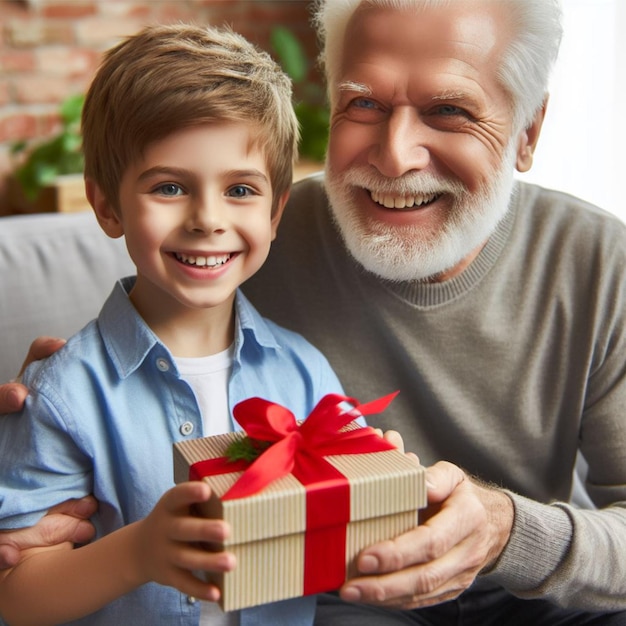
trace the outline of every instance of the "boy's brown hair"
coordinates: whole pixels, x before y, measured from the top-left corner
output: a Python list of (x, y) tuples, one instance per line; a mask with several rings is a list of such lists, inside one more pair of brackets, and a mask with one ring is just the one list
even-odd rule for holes
[(119, 211), (119, 186), (128, 164), (140, 157), (149, 144), (183, 128), (206, 123), (232, 121), (250, 124), (253, 140), (264, 152), (272, 185), (274, 209), (280, 197), (291, 186), (293, 163), (297, 155), (298, 125), (293, 108), (291, 81), (271, 57), (231, 30), (182, 24), (148, 26), (108, 51), (87, 93), (82, 116), (83, 151), (85, 158), (85, 177), (95, 181), (113, 208)]

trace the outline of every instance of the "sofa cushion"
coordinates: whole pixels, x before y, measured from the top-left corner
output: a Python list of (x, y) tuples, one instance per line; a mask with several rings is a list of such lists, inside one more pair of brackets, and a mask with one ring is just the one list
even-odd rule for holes
[(91, 211), (69, 214), (43, 214), (0, 217), (0, 382), (5, 382), (16, 375), (32, 340), (41, 335), (68, 337), (96, 316), (117, 279), (125, 275), (134, 274), (135, 270), (126, 250), (123, 239), (112, 240), (103, 233)]

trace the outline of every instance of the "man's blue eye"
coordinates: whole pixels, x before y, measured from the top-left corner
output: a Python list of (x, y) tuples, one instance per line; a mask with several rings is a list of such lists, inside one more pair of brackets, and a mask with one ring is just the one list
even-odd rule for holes
[(438, 110), (442, 115), (446, 116), (463, 115), (464, 111), (460, 108), (453, 105), (441, 105)]
[(366, 98), (357, 98), (351, 103), (356, 107), (364, 109), (373, 109), (377, 108), (376, 102), (370, 99)]

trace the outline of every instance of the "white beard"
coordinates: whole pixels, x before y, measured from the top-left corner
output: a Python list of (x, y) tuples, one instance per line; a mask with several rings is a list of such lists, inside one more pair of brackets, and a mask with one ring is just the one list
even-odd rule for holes
[[(412, 281), (432, 278), (454, 267), (487, 241), (508, 209), (514, 182), (514, 170), (516, 155), (516, 142), (512, 140), (505, 151), (500, 167), (493, 174), (492, 184), (472, 194), (458, 181), (441, 178), (422, 172), (409, 173), (397, 179), (389, 179), (380, 175), (375, 168), (368, 166), (357, 167), (340, 174), (333, 173), (327, 161), (325, 183), (334, 218), (349, 252), (365, 269), (385, 279), (393, 281)], [(435, 231), (416, 225), (399, 226), (364, 218), (353, 193), (354, 187), (391, 195), (406, 196), (424, 194), (446, 193), (453, 197), (452, 206), (441, 228)]]

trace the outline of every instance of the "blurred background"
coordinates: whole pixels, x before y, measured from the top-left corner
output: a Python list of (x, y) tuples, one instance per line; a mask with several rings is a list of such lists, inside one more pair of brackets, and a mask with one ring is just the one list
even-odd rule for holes
[(533, 168), (520, 178), (565, 191), (589, 201), (619, 216), (626, 222), (626, 202), (620, 190), (626, 174), (626, 71), (626, 0), (561, 0), (564, 13), (564, 37), (551, 83), (550, 101)]
[[(30, 197), (40, 192), (32, 181), (35, 169), (45, 180), (55, 176), (54, 168), (67, 159), (68, 169), (75, 168), (76, 117), (80, 109), (75, 97), (85, 92), (103, 51), (148, 23), (184, 21), (229, 25), (274, 55), (294, 79), (299, 119), (305, 127), (302, 154), (304, 169), (315, 169), (322, 157), (326, 139), (327, 114), (320, 75), (316, 67), (317, 43), (310, 24), (311, 0), (0, 0), (0, 213), (49, 210), (50, 204), (35, 206), (9, 193), (17, 168), (43, 140), (55, 144), (42, 149), (39, 161), (23, 177), (31, 186)], [(519, 178), (569, 192), (590, 201), (626, 219), (626, 204), (617, 195), (626, 160), (626, 124), (623, 117), (626, 98), (626, 40), (619, 33), (626, 32), (626, 0), (562, 0), (566, 28), (561, 53), (552, 80), (548, 112), (533, 169)]]
[[(42, 178), (44, 185), (56, 176), (77, 169), (77, 122), (80, 112), (80, 98), (87, 88), (98, 65), (103, 51), (147, 24), (189, 21), (199, 24), (228, 25), (270, 53), (283, 64), (295, 83), (295, 97), (299, 115), (311, 129), (305, 138), (303, 159), (319, 160), (324, 151), (327, 114), (321, 78), (316, 67), (317, 44), (310, 22), (312, 2), (305, 0), (0, 0), (0, 214), (56, 209), (47, 202), (31, 205), (38, 193)], [(27, 159), (29, 169), (19, 172), (28, 198), (17, 197), (14, 173)], [(31, 157), (32, 150), (45, 141), (44, 145)], [(76, 209), (76, 201), (69, 210)]]

